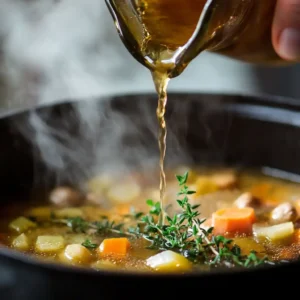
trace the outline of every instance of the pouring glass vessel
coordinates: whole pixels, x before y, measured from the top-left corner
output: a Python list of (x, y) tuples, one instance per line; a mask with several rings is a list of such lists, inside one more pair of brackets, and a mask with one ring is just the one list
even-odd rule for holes
[(111, 13), (120, 36), (124, 44), (135, 59), (151, 70), (164, 69), (170, 78), (178, 76), (197, 55), (204, 51), (214, 52), (247, 62), (259, 64), (278, 65), (287, 63), (278, 56), (273, 48), (271, 38), (271, 29), (276, 1), (271, 0), (164, 0), (105, 0)]

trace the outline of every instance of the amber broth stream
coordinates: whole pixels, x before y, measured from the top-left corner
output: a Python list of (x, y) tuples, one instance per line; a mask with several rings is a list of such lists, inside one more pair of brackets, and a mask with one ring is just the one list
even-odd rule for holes
[[(148, 64), (148, 66), (151, 71), (156, 91), (158, 95), (158, 104), (156, 113), (159, 127), (158, 132), (158, 144), (160, 153), (159, 158), (160, 182), (160, 200), (162, 209), (162, 213), (160, 217), (160, 223), (164, 222), (164, 200), (166, 189), (166, 177), (164, 167), (166, 151), (167, 123), (166, 125), (165, 115), (167, 103), (167, 88), (170, 77), (170, 72), (178, 67), (179, 62), (177, 56), (181, 49), (188, 41), (191, 37), (197, 25), (202, 10), (207, 0), (196, 0), (186, 3), (180, 0), (166, 0), (162, 1), (152, 0), (138, 0), (131, 3), (135, 8), (138, 18), (134, 20), (143, 28), (143, 39), (140, 45), (140, 50)], [(131, 28), (131, 24), (127, 24)], [(128, 22), (131, 22), (129, 17)]]

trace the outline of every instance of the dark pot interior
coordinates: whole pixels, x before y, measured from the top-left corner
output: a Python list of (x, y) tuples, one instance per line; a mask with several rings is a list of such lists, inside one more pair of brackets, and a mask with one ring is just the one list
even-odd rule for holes
[[(25, 201), (37, 190), (45, 192), (57, 184), (66, 183), (77, 185), (97, 172), (120, 167), (121, 171), (130, 168), (143, 170), (158, 163), (157, 128), (155, 113), (157, 102), (155, 95), (130, 95), (111, 99), (99, 99), (77, 102), (71, 102), (3, 116), (0, 121), (1, 149), (0, 163), (1, 169), (0, 178), (2, 193), (1, 202), (2, 206), (7, 201)], [(290, 174), (300, 174), (300, 140), (300, 106), (296, 100), (290, 99), (228, 95), (184, 94), (170, 94), (167, 112), (168, 136), (167, 164), (182, 163), (235, 165), (253, 167), (265, 167), (284, 171)], [(87, 272), (42, 264), (6, 250), (0, 249), (0, 282), (3, 288), (3, 299), (16, 299), (21, 295), (30, 295), (30, 299), (53, 299), (64, 291), (67, 296), (76, 298), (97, 295), (100, 289), (102, 297), (106, 299), (116, 299), (126, 292), (134, 292), (137, 286), (146, 289), (149, 285), (159, 285), (161, 280), (171, 286), (161, 296), (175, 295), (179, 289), (193, 289), (193, 285), (200, 280), (202, 288), (212, 285), (218, 280), (219, 284), (224, 286), (233, 280), (240, 280), (241, 277), (262, 282), (266, 280), (280, 280), (287, 274), (298, 269), (297, 263), (274, 268), (238, 273), (217, 274), (179, 277), (121, 275)], [(174, 289), (171, 285), (178, 281), (178, 288)]]

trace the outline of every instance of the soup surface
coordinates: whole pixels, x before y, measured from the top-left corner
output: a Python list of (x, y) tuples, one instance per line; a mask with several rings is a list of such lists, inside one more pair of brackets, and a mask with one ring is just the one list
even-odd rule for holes
[[(14, 205), (2, 208), (0, 230), (0, 243), (2, 247), (9, 247), (48, 261), (98, 270), (116, 270), (148, 272), (175, 272), (180, 273), (209, 271), (213, 268), (247, 268), (265, 264), (275, 264), (281, 261), (298, 259), (300, 251), (300, 231), (298, 222), (300, 211), (300, 187), (298, 183), (270, 177), (256, 171), (225, 169), (213, 169), (180, 167), (167, 173), (166, 207), (162, 210), (160, 206), (156, 177), (148, 172), (147, 175), (137, 173), (119, 177), (116, 173), (97, 176), (86, 183), (84, 192), (65, 186), (58, 187), (51, 192), (45, 202), (29, 202), (26, 207)], [(164, 211), (162, 223), (160, 216)]]

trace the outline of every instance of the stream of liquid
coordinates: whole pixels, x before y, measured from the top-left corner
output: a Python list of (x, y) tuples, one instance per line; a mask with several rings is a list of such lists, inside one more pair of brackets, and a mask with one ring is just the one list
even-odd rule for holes
[(166, 189), (165, 162), (166, 151), (167, 127), (165, 116), (167, 101), (167, 89), (170, 78), (170, 70), (177, 68), (176, 53), (180, 47), (184, 46), (192, 35), (197, 25), (202, 10), (206, 0), (198, 0), (190, 1), (188, 4), (181, 0), (165, 0), (161, 1), (155, 0), (137, 0), (135, 3), (144, 32), (144, 38), (141, 44), (141, 51), (149, 63), (149, 69), (151, 70), (153, 80), (158, 97), (158, 103), (156, 112), (158, 124), (159, 167), (160, 177), (160, 182), (159, 189), (160, 195), (161, 213), (159, 219), (159, 224), (164, 224), (165, 218), (164, 201)]
[(164, 164), (166, 152), (166, 146), (167, 128), (166, 123), (165, 116), (167, 101), (167, 88), (169, 80), (167, 73), (153, 72), (152, 74), (154, 83), (158, 96), (158, 104), (156, 113), (158, 122), (158, 142), (160, 154), (159, 160), (160, 178), (160, 187), (159, 185), (160, 193), (160, 201), (162, 212), (160, 215), (159, 223), (162, 224), (164, 223), (164, 214), (165, 216), (164, 207), (164, 200), (166, 188), (166, 179), (164, 167)]

